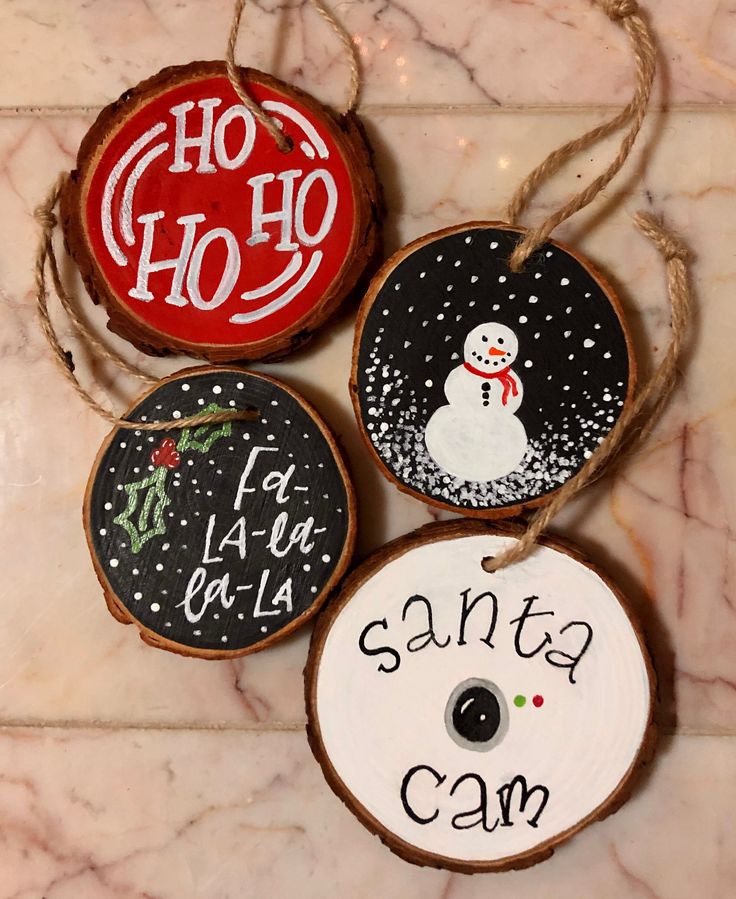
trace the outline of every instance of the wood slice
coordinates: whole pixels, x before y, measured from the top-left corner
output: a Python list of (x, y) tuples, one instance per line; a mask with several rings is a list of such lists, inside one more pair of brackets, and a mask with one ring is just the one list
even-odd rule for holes
[(313, 616), (346, 569), (354, 549), (356, 522), (354, 493), (344, 461), (331, 433), (312, 407), (294, 391), (275, 379), (234, 368), (201, 367), (180, 372), (160, 382), (140, 399), (125, 417), (138, 421), (169, 420), (205, 412), (256, 407), (261, 419), (160, 432), (114, 429), (101, 447), (89, 478), (84, 505), (84, 525), (91, 556), (111, 613), (120, 621), (137, 625), (146, 643), (182, 654), (210, 659), (235, 657), (258, 651), (285, 637)]
[(526, 867), (551, 856), (553, 848), (591, 822), (615, 811), (629, 796), (637, 770), (652, 756), (655, 734), (652, 718), (656, 682), (644, 639), (625, 599), (611, 581), (572, 546), (546, 538), (528, 559), (490, 575), (480, 566), (483, 558), (497, 554), (517, 539), (519, 528), (466, 521), (429, 525), (384, 547), (362, 564), (348, 579), (317, 621), (305, 674), (309, 741), (330, 785), (347, 807), (392, 850), (410, 862), (468, 873)]
[(499, 222), (471, 222), (426, 235), (396, 253), (375, 276), (358, 314), (351, 380), (351, 396), (363, 438), (385, 476), (405, 492), (438, 507), (481, 518), (509, 517), (544, 503), (582, 467), (632, 400), (636, 367), (629, 333), (612, 287), (584, 258), (557, 242), (546, 243), (518, 274), (511, 271), (506, 262), (524, 230)]
[(269, 133), (238, 100), (222, 62), (195, 62), (166, 69), (129, 91), (102, 112), (81, 143), (76, 166), (60, 203), (66, 240), (93, 299), (106, 305), (111, 329), (148, 353), (182, 352), (213, 361), (249, 360), (280, 357), (300, 347), (352, 290), (376, 253), (378, 239), (379, 191), (363, 129), (354, 113), (339, 117), (304, 92), (254, 69), (240, 69), (245, 88), (283, 127), (293, 149), (282, 153)]

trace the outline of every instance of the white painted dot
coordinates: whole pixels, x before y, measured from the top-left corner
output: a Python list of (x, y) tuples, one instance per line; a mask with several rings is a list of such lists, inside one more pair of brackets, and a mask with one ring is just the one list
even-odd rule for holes
[(124, 449), (127, 447), (127, 443), (125, 442), (121, 442), (120, 444), (120, 448), (123, 449)]
[(542, 274), (538, 272), (536, 273), (535, 274), (535, 279), (539, 279), (543, 276), (540, 275)]
[(490, 247), (491, 250), (498, 248), (498, 242), (494, 241), (495, 242), (491, 242)]
[(105, 528), (101, 528), (99, 531), (99, 533), (101, 536), (105, 536), (107, 534), (107, 530)]
[(533, 304), (538, 302), (538, 297), (534, 295), (533, 295), (529, 297), (529, 303), (531, 303)]
[(150, 606), (150, 608), (152, 612), (156, 612), (160, 611), (160, 607), (161, 608), (159, 603), (153, 602)]
[(139, 600), (142, 599), (142, 595), (144, 595), (140, 592), (135, 592), (134, 595), (133, 594), (135, 600)]
[(108, 502), (107, 501), (104, 505), (105, 510), (109, 510), (108, 511), (112, 509), (112, 503)]
[(433, 382), (431, 379), (427, 379), (425, 382), (425, 386), (430, 388), (433, 386)]
[(530, 368), (534, 365), (533, 364), (531, 360), (526, 360), (524, 364), (524, 365), (526, 368)]
[(187, 383), (185, 383), (181, 385), (181, 387), (182, 391), (186, 392), (190, 390), (190, 385)]
[(506, 276), (502, 275), (498, 277), (498, 282), (501, 283), (505, 283), (507, 279)]
[(118, 559), (113, 558), (109, 560), (110, 567), (114, 568), (118, 567), (119, 563)]
[(607, 351), (603, 354), (603, 358), (607, 359), (611, 358), (611, 353)]
[(441, 262), (443, 259), (443, 255), (441, 254), (437, 256), (436, 259), (437, 262)]
[(330, 562), (331, 558), (328, 554), (326, 554), (322, 556), (322, 560), (325, 564), (326, 563)]
[(560, 282), (560, 285), (563, 286), (568, 286), (570, 282), (568, 278), (562, 278)]
[(219, 385), (214, 385), (212, 389), (212, 392), (216, 394), (220, 394), (222, 391), (222, 387)]
[(187, 525), (187, 521), (186, 519), (182, 519), (180, 523), (181, 523), (182, 526), (186, 526)]
[(155, 567), (157, 571), (163, 571), (164, 566), (160, 563), (157, 563)]
[(478, 280), (478, 276), (474, 275), (470, 278), (471, 283), (475, 284)]
[(178, 410), (174, 410), (172, 414), (173, 419), (177, 419), (181, 418), (181, 412)]
[(568, 330), (564, 332), (564, 336), (565, 338), (569, 338), (571, 336), (572, 332), (569, 330)]
[(419, 276), (420, 278), (421, 279), (425, 278), (426, 274), (426, 272), (421, 272)]
[(221, 642), (226, 643), (228, 642), (228, 637), (225, 635), (223, 635), (221, 639)]
[(519, 317), (519, 323), (526, 323), (528, 320), (529, 319), (525, 316), (523, 315)]
[(589, 338), (588, 338), (583, 341), (583, 344), (584, 348), (591, 348), (595, 345), (595, 341)]

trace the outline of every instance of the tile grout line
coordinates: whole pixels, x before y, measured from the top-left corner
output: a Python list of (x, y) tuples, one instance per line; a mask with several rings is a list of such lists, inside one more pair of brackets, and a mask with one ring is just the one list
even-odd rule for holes
[[(0, 722), (0, 732), (17, 730), (78, 731), (109, 731), (120, 732), (135, 731), (158, 732), (195, 732), (243, 734), (296, 733), (305, 732), (307, 722), (277, 722), (245, 724), (230, 724), (147, 722), (119, 722), (100, 720), (88, 720), (68, 719), (56, 721), (46, 721), (30, 719), (8, 719)], [(736, 731), (725, 731), (689, 728), (680, 728), (660, 725), (658, 731), (660, 736), (667, 737), (736, 738)]]
[[(366, 103), (359, 107), (358, 112), (367, 115), (426, 115), (441, 114), (464, 115), (533, 114), (544, 114), (555, 113), (563, 115), (599, 113), (606, 114), (619, 108), (618, 104), (568, 105), (551, 104), (507, 105), (449, 103), (445, 104), (377, 104)], [(100, 105), (29, 104), (25, 105), (0, 105), (0, 118), (30, 117), (45, 118), (56, 118), (97, 115), (104, 107)], [(660, 112), (665, 110), (669, 112), (702, 113), (736, 113), (736, 104), (722, 103), (706, 104), (675, 104), (664, 107), (660, 104), (653, 104), (650, 112)]]

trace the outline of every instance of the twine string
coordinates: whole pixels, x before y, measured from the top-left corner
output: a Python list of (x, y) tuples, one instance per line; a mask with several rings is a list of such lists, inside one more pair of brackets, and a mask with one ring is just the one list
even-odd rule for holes
[(36, 209), (34, 215), (41, 228), (41, 235), (37, 251), (34, 270), (36, 289), (37, 311), (42, 330), (58, 365), (81, 399), (102, 418), (121, 429), (148, 431), (162, 431), (236, 421), (252, 421), (260, 418), (260, 412), (254, 408), (228, 411), (203, 413), (177, 419), (151, 422), (131, 421), (119, 417), (98, 402), (82, 385), (77, 377), (71, 355), (64, 350), (49, 314), (46, 269), (50, 269), (55, 290), (74, 328), (85, 343), (100, 357), (112, 362), (123, 370), (149, 383), (155, 383), (158, 379), (129, 364), (125, 359), (98, 339), (84, 323), (75, 308), (72, 298), (63, 285), (53, 243), (53, 236), (57, 223), (56, 208), (60, 194), (69, 176), (63, 172), (56, 180), (45, 199)]
[(651, 376), (638, 391), (633, 400), (623, 411), (617, 422), (596, 451), (573, 477), (556, 493), (548, 504), (530, 518), (524, 532), (517, 542), (495, 557), (486, 557), (481, 564), (485, 571), (491, 573), (527, 557), (534, 548), (537, 540), (560, 510), (584, 487), (600, 477), (607, 463), (631, 450), (646, 439), (663, 411), (676, 383), (679, 363), (691, 315), (691, 296), (688, 267), (689, 252), (682, 240), (653, 215), (640, 211), (634, 218), (635, 225), (655, 246), (665, 262), (668, 295), (671, 319), (671, 336), (666, 350)]
[(545, 242), (556, 227), (592, 202), (622, 168), (630, 154), (646, 114), (656, 69), (656, 42), (652, 31), (643, 17), (635, 0), (596, 0), (596, 4), (616, 24), (626, 31), (634, 56), (636, 77), (634, 93), (629, 103), (614, 117), (553, 151), (520, 184), (510, 202), (507, 211), (508, 221), (515, 225), (532, 196), (543, 182), (581, 151), (628, 125), (616, 155), (607, 168), (588, 185), (550, 215), (539, 225), (528, 230), (512, 252), (509, 262), (512, 271), (520, 271), (531, 255)]
[[(267, 114), (259, 103), (249, 95), (243, 83), (239, 69), (235, 61), (235, 51), (246, 0), (235, 0), (233, 18), (228, 39), (225, 59), (228, 77), (240, 101), (273, 138), (281, 152), (289, 152), (292, 148), (292, 143), (281, 129), (279, 122)], [(360, 85), (360, 70), (356, 47), (347, 31), (324, 4), (323, 0), (310, 0), (321, 17), (330, 26), (341, 42), (349, 63), (350, 77), (348, 96), (344, 114), (352, 112), (358, 101)]]

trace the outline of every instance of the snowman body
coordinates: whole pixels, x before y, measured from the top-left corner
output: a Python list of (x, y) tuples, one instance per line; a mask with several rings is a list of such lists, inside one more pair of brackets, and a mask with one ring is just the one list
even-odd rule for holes
[(429, 454), (440, 467), (455, 477), (470, 481), (491, 481), (506, 476), (516, 469), (526, 453), (528, 442), (524, 426), (515, 414), (523, 399), (523, 386), (519, 377), (510, 368), (518, 353), (518, 344), (515, 334), (508, 327), (495, 323), (487, 323), (472, 330), (466, 338), (464, 349), (465, 361), (450, 372), (443, 387), (449, 404), (439, 408), (430, 418), (425, 431), (425, 441)]

